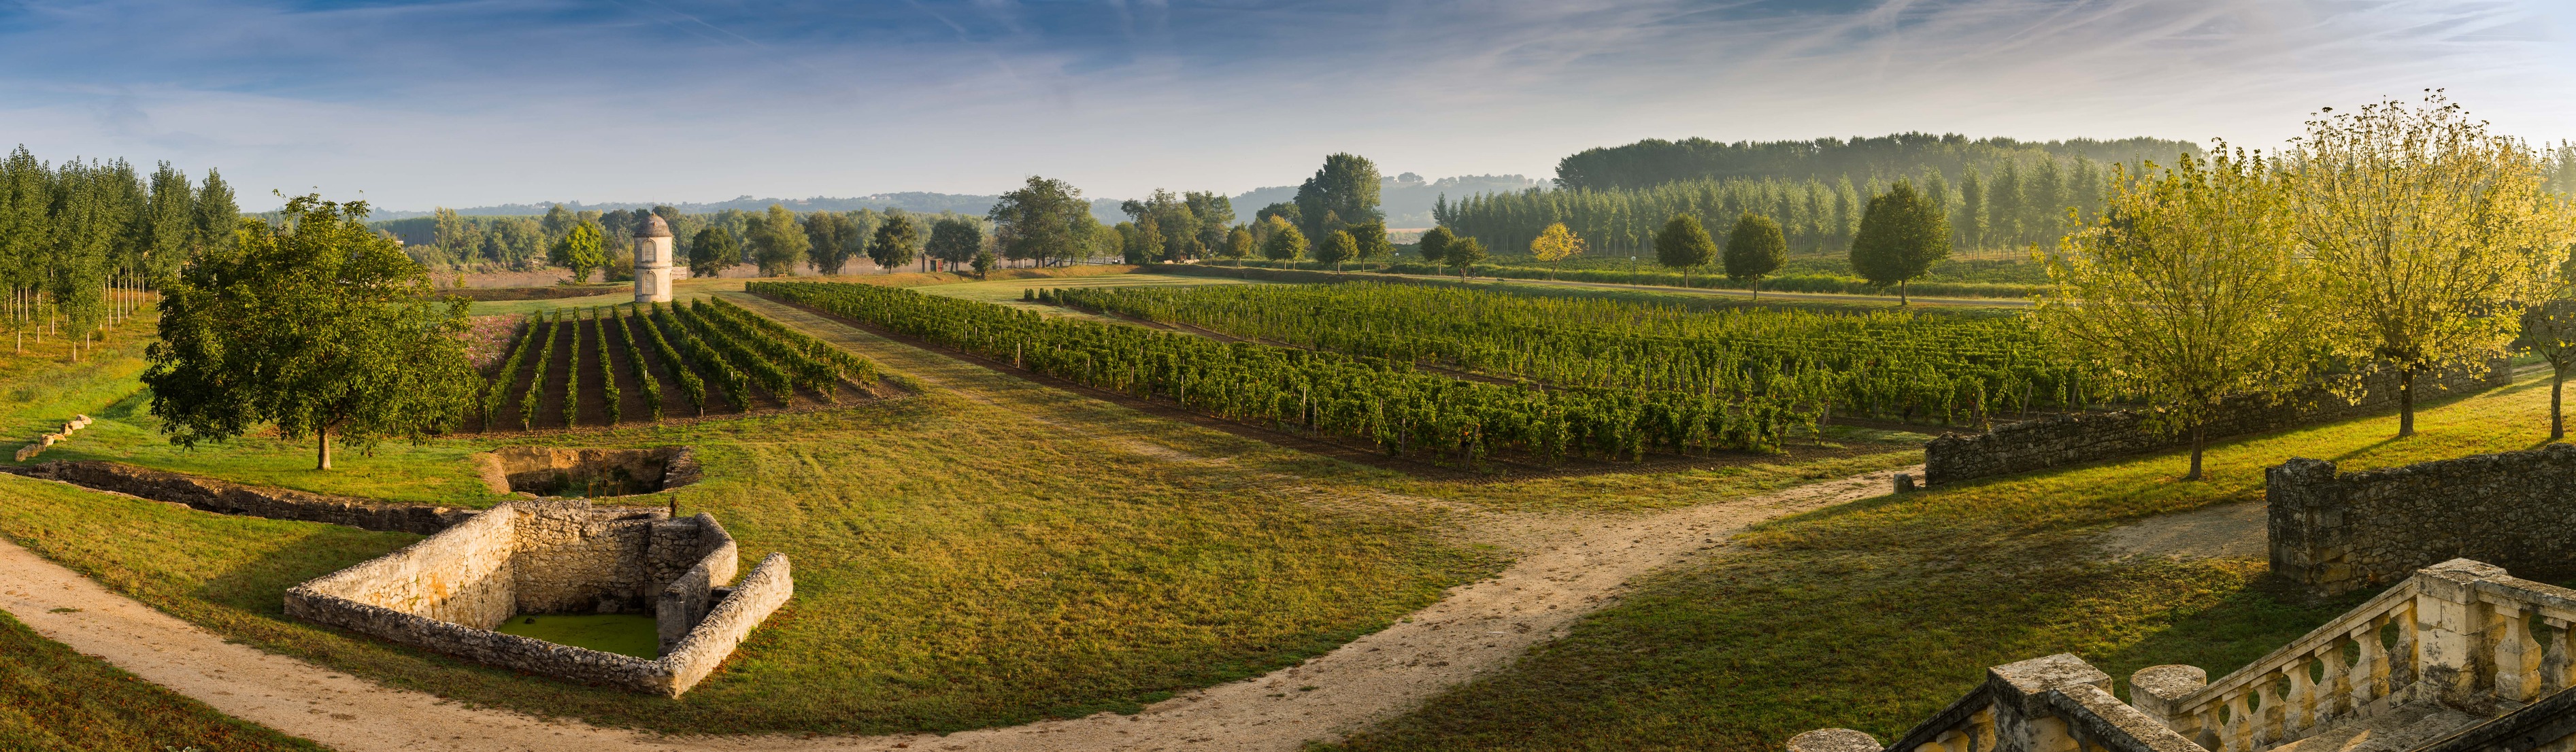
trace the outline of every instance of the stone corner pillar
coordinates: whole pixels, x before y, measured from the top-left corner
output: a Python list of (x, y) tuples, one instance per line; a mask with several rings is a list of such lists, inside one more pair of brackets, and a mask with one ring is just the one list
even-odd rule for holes
[(2078, 748), (2069, 725), (2049, 708), (2045, 693), (2080, 686), (2090, 686), (2108, 693), (2113, 678), (2071, 653), (2062, 653), (1989, 668), (1987, 687), (1994, 699), (1996, 749), (2015, 752), (2056, 752)]
[(2265, 471), (2265, 500), (2267, 511), (2267, 546), (2272, 572), (2328, 595), (2344, 592), (2362, 584), (2343, 562), (2347, 535), (2344, 525), (2345, 505), (2336, 481), (2338, 477), (2335, 462), (2295, 457)]
[[(2481, 581), (2510, 577), (2504, 568), (2467, 559), (2457, 558), (2418, 570), (2414, 578), (2418, 586), (2415, 616), (2415, 657), (2419, 685), (2445, 702), (2463, 702), (2487, 683), (2481, 667), (2490, 665), (2487, 653), (2488, 606), (2477, 596), (2476, 587)], [(2403, 660), (2402, 651), (2391, 659)]]
[(1787, 752), (1880, 752), (1884, 747), (1873, 737), (1861, 731), (1839, 728), (1810, 730), (1792, 737), (1787, 743)]
[(2142, 668), (2131, 676), (2131, 707), (2161, 723), (2174, 732), (2187, 738), (2196, 736), (2200, 730), (2199, 718), (2186, 714), (2177, 704), (2180, 699), (2205, 687), (2208, 681), (2206, 671), (2196, 666), (2170, 664)]

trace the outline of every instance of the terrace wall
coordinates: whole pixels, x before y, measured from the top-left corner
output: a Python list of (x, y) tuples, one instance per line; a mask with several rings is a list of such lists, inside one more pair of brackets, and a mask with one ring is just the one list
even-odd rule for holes
[[(2165, 436), (2146, 427), (2147, 414), (2136, 411), (2070, 414), (2003, 425), (1981, 434), (1946, 433), (1925, 444), (1925, 482), (1936, 485), (2147, 453), (2188, 445), (2188, 436)], [(2303, 390), (2274, 403), (2249, 398), (2233, 401), (2220, 412), (2224, 416), (2206, 430), (2210, 439), (2264, 432), (2393, 410), (2399, 401), (2397, 378), (2390, 373), (2375, 373), (2363, 379), (2361, 397), (2348, 403), (2321, 388)], [(2417, 379), (2417, 402), (2504, 386), (2512, 382), (2509, 362), (2497, 359), (2486, 364), (2450, 370)]]
[(390, 504), (362, 498), (333, 496), (286, 489), (259, 487), (105, 461), (84, 460), (49, 462), (6, 470), (32, 478), (52, 480), (159, 501), (177, 503), (216, 513), (338, 524), (371, 530), (434, 534), (476, 515), (475, 510), (439, 506)]
[(2265, 473), (2271, 570), (2330, 595), (2370, 587), (2403, 578), (2420, 567), (2454, 558), (2466, 558), (2554, 575), (2565, 573), (2576, 554), (2576, 537), (2565, 533), (2576, 525), (2576, 506), (2566, 502), (2576, 493), (2576, 446), (2556, 443), (2539, 449), (2483, 455), (2341, 474), (2332, 461), (2296, 458)]

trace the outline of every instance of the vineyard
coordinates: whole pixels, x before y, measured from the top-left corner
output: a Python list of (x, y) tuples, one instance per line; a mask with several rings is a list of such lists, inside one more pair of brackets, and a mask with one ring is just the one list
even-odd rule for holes
[(881, 374), (873, 363), (727, 302), (702, 299), (684, 305), (614, 306), (537, 313), (514, 334), (498, 364), (488, 372), (475, 418), (483, 430), (531, 430), (663, 421), (667, 418), (780, 410), (866, 396)]
[(1649, 451), (1684, 452), (1719, 450), (1777, 451), (1794, 431), (1812, 430), (1821, 405), (1797, 404), (1764, 396), (1702, 392), (1554, 388), (1490, 383), (1424, 371), (1404, 360), (1215, 339), (1127, 325), (1098, 323), (872, 285), (792, 282), (754, 282), (750, 292), (855, 320), (891, 332), (1096, 388), (1178, 403), (1183, 408), (1231, 420), (1309, 431), (1335, 438), (1367, 442), (1392, 455), (1422, 454), (1468, 464), (1501, 453), (1552, 462), (1572, 457), (1637, 460)]
[(1731, 403), (1756, 400), (1829, 414), (1950, 423), (2009, 412), (2076, 408), (2109, 400), (2109, 379), (2056, 357), (2020, 318), (1943, 316), (1893, 312), (1825, 313), (1752, 307), (1706, 310), (1586, 297), (1541, 297), (1444, 287), (1370, 283), (1315, 285), (1241, 285), (1180, 288), (1097, 288), (1050, 290), (1038, 294), (1065, 305), (1156, 322), (1183, 324), (1243, 338), (1571, 388), (1642, 394), (1713, 395)]

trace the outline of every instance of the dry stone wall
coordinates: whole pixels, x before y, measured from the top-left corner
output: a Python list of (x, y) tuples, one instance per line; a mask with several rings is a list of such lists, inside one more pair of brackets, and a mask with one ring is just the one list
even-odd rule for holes
[(2326, 593), (2341, 593), (2402, 579), (2421, 567), (2454, 558), (2468, 558), (2552, 576), (2576, 570), (2576, 537), (2566, 534), (2576, 521), (2576, 445), (2554, 444), (2535, 450), (2491, 454), (2340, 474), (2331, 461), (2298, 458), (2266, 471), (2268, 531), (2272, 571)]
[[(747, 634), (793, 595), (785, 555), (772, 553), (739, 587), (715, 587), (734, 578), (739, 548), (710, 515), (672, 521), (661, 511), (599, 509), (577, 500), (512, 501), (396, 552), (308, 582), (289, 591), (284, 599), (287, 615), (512, 669), (675, 697), (710, 674)], [(664, 634), (662, 657), (646, 660), (489, 631), (514, 614), (612, 611), (640, 607), (649, 595)]]
[[(1925, 481), (1935, 485), (2147, 453), (2187, 445), (2188, 437), (2163, 435), (2146, 427), (2147, 415), (2134, 411), (2079, 413), (2003, 425), (1981, 434), (1946, 433), (1925, 444)], [(2321, 389), (2304, 390), (2276, 402), (2245, 398), (2231, 402), (2206, 432), (2210, 439), (2263, 432), (2393, 410), (2399, 398), (2396, 377), (2380, 372), (2364, 379), (2361, 397), (2349, 403)], [(2482, 365), (2452, 370), (2417, 380), (2417, 400), (2477, 392), (2511, 383), (2510, 363), (2499, 359)]]
[(362, 498), (334, 496), (278, 488), (260, 487), (106, 461), (85, 460), (42, 463), (26, 467), (8, 468), (8, 472), (160, 501), (183, 504), (203, 511), (268, 518), (331, 523), (371, 530), (434, 534), (476, 515), (476, 510), (438, 506), (390, 504)]

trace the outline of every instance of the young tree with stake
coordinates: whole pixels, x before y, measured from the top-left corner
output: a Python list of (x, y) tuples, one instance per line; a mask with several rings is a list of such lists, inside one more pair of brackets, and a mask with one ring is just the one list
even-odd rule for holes
[(337, 204), (311, 194), (288, 200), (283, 230), (256, 220), (240, 221), (237, 244), (205, 248), (165, 285), (158, 341), (145, 351), (151, 365), (141, 378), (154, 394), (151, 409), (176, 445), (227, 440), (268, 422), (288, 439), (317, 436), (317, 469), (331, 469), (333, 435), (363, 447), (386, 436), (422, 437), (454, 429), (472, 402), (477, 382), (460, 337), (467, 327), (467, 301), (457, 297), (438, 302), (426, 270), (364, 225), (365, 202)]
[(2122, 168), (2097, 223), (2062, 240), (2058, 251), (2044, 258), (2053, 285), (2037, 306), (2037, 319), (2071, 357), (2100, 360), (2145, 397), (2152, 428), (2190, 435), (2191, 457), (2185, 480), (2202, 480), (2206, 427), (2230, 397), (2276, 396), (2306, 384), (2315, 349), (2308, 344), (2294, 236), (2283, 210), (2289, 199), (2271, 164), (2240, 152), (2231, 156), (2221, 147), (2208, 162), (2186, 154), (2173, 170), (2131, 178)]

